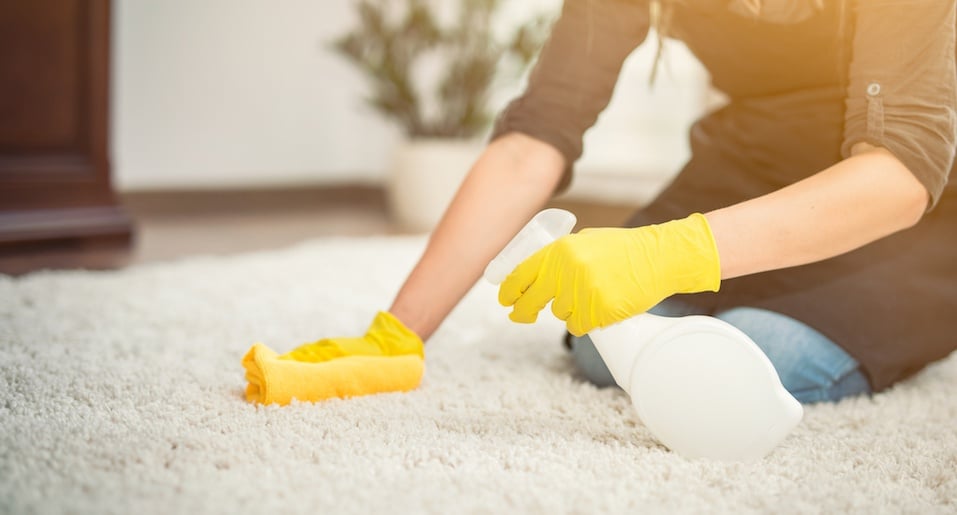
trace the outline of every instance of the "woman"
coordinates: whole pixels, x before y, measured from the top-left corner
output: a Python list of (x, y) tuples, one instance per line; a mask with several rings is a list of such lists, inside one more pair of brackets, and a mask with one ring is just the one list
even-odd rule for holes
[(381, 312), (364, 338), (324, 340), (298, 348), (286, 358), (317, 362), (349, 354), (401, 354), (421, 352), (422, 344), (479, 277), (485, 265), (545, 202), (569, 183), (572, 165), (582, 152), (582, 137), (609, 100), (623, 60), (644, 40), (651, 26), (684, 41), (710, 71), (714, 85), (730, 97), (730, 104), (698, 121), (690, 131), (692, 158), (670, 186), (621, 229), (598, 229), (566, 237), (523, 263), (500, 288), (500, 301), (513, 307), (512, 320), (530, 323), (551, 299), (553, 314), (566, 321), (576, 361), (591, 380), (604, 385), (610, 378), (584, 333), (650, 309), (665, 314), (709, 313), (742, 329), (767, 353), (787, 389), (802, 402), (834, 401), (847, 396), (882, 390), (957, 349), (957, 189), (947, 183), (955, 151), (955, 2), (939, 0), (892, 1), (876, 0), (701, 0), (663, 3), (629, 0), (568, 0), (523, 94), (499, 116), (490, 144), (471, 170), (387, 314)]

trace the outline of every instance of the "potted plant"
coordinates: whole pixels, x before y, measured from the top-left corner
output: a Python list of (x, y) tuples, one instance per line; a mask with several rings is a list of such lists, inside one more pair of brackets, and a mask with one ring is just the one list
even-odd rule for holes
[(371, 93), (366, 100), (372, 108), (401, 127), (405, 137), (396, 155), (387, 186), (390, 209), (401, 228), (408, 231), (429, 231), (437, 223), (467, 171), (482, 150), (481, 138), (491, 124), (490, 99), (504, 80), (516, 80), (536, 55), (546, 36), (549, 19), (539, 16), (503, 34), (496, 16), (501, 10), (500, 0), (460, 0), (450, 23), (440, 23), (443, 14), (448, 14), (448, 0), (359, 0), (356, 5), (359, 22), (357, 26), (334, 41), (333, 48), (364, 72), (371, 85)]

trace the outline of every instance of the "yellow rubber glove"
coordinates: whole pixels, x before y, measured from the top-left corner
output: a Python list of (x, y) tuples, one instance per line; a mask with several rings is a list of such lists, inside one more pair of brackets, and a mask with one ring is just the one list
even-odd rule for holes
[(514, 306), (509, 318), (519, 323), (533, 323), (539, 312), (552, 300), (552, 314), (564, 321), (569, 332), (579, 337), (596, 328), (604, 327), (642, 313), (673, 294), (718, 290), (720, 285), (720, 262), (714, 238), (706, 218), (697, 212), (686, 218), (661, 224), (634, 228), (611, 228), (589, 229), (561, 238), (541, 249), (516, 267), (500, 286), (499, 301), (503, 306)]
[(417, 334), (410, 330), (389, 312), (381, 311), (376, 316), (364, 336), (349, 338), (330, 338), (304, 344), (289, 352), (280, 356), (279, 359), (287, 359), (305, 362), (320, 362), (342, 357), (358, 355), (375, 356), (391, 356), (413, 354), (424, 357), (423, 343)]
[(364, 336), (359, 338), (330, 338), (303, 345), (282, 356), (259, 342), (247, 352), (242, 361), (248, 383), (245, 394), (248, 402), (286, 405), (294, 398), (300, 401), (313, 402), (333, 398), (345, 398), (371, 394), (412, 390), (420, 384), (424, 371), (424, 353), (421, 339), (388, 312), (379, 312)]

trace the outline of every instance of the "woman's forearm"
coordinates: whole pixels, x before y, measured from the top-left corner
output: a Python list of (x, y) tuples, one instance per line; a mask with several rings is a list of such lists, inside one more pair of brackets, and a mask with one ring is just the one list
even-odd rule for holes
[(499, 138), (490, 144), (472, 168), (431, 236), (425, 251), (397, 295), (389, 311), (424, 340), (428, 339), (448, 314), (476, 282), (489, 262), (537, 211), (548, 201), (560, 179), (565, 165), (562, 155), (551, 146), (519, 133), (512, 133)]
[(889, 151), (862, 144), (855, 148), (855, 155), (821, 172), (775, 192), (706, 214), (717, 244), (723, 279), (820, 261), (854, 249), (915, 224), (925, 211), (928, 199), (927, 190)]

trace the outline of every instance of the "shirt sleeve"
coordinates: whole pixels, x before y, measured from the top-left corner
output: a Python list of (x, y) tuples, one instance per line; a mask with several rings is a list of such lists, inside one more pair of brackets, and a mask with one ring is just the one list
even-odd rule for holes
[(594, 124), (599, 114), (608, 105), (624, 59), (646, 38), (649, 27), (648, 2), (631, 0), (565, 0), (561, 13), (530, 75), (524, 93), (512, 101), (497, 118), (490, 139), (495, 139), (510, 132), (520, 132), (551, 145), (563, 155), (567, 169), (556, 191), (563, 191), (570, 183), (572, 166), (582, 153), (584, 132)]
[(946, 183), (954, 159), (957, 124), (955, 117), (957, 102), (957, 72), (955, 66), (955, 0), (862, 0), (854, 2), (854, 26), (846, 105), (844, 139), (841, 152), (846, 159), (855, 143), (864, 142), (885, 148), (895, 155), (926, 188), (931, 198), (928, 209), (935, 205)]

